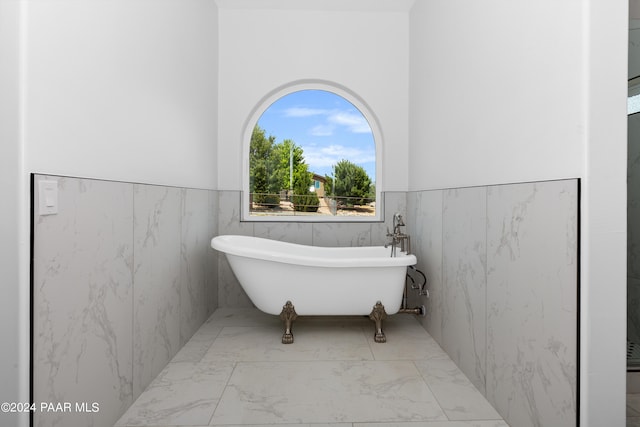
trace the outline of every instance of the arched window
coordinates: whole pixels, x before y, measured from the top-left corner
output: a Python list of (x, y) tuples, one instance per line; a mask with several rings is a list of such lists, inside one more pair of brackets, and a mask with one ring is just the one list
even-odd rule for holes
[(275, 92), (260, 102), (249, 121), (245, 130), (243, 220), (259, 221), (377, 221), (381, 219), (380, 172), (380, 132), (373, 116), (359, 99), (343, 89), (323, 84), (294, 85)]

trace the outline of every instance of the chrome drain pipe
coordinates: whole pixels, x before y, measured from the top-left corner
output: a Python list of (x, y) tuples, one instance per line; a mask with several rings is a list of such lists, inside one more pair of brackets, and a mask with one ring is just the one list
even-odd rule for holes
[(425, 317), (426, 315), (426, 308), (423, 304), (421, 306), (413, 308), (400, 308), (398, 312), (396, 313), (409, 314), (413, 314), (418, 316)]
[(407, 274), (405, 280), (405, 287), (403, 292), (403, 296), (401, 306), (397, 313), (411, 314), (423, 317), (427, 316), (426, 315), (426, 309), (425, 305), (418, 306), (413, 308), (408, 308), (408, 280), (412, 281), (411, 289), (415, 290), (419, 290), (419, 295), (429, 297), (428, 290), (424, 289), (426, 285), (427, 280), (423, 272), (415, 268), (415, 266), (408, 266), (412, 269), (421, 275), (423, 279), (422, 285), (416, 287), (415, 281), (411, 275)]

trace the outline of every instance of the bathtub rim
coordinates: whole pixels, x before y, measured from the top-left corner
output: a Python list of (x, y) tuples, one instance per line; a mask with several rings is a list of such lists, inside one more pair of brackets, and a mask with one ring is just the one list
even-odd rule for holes
[(390, 249), (382, 246), (340, 247), (324, 247), (299, 244), (252, 236), (234, 235), (218, 235), (211, 240), (211, 248), (224, 253), (241, 257), (258, 259), (280, 263), (319, 267), (351, 268), (358, 267), (386, 268), (391, 267), (405, 267), (417, 264), (417, 258), (412, 254), (407, 254), (398, 250), (396, 257), (384, 256), (382, 254), (390, 254)]

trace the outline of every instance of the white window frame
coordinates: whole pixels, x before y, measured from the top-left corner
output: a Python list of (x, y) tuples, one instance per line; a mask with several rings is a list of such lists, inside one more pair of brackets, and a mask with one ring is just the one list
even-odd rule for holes
[[(242, 156), (242, 177), (241, 220), (248, 222), (363, 222), (380, 222), (384, 220), (383, 179), (382, 157), (383, 151), (383, 136), (377, 118), (370, 107), (358, 96), (353, 92), (335, 83), (322, 81), (299, 81), (279, 87), (265, 96), (259, 101), (251, 112), (244, 126)], [(252, 132), (254, 127), (264, 112), (277, 100), (291, 93), (304, 90), (321, 90), (333, 93), (342, 97), (348, 101), (363, 114), (372, 131), (374, 141), (376, 162), (375, 166), (376, 174), (375, 184), (376, 188), (375, 216), (288, 215), (257, 215), (251, 216), (249, 201), (250, 175), (249, 161), (250, 143)]]

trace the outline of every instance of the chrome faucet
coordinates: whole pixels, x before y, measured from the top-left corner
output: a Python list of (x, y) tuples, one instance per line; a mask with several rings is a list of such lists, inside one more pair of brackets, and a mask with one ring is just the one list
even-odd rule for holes
[(391, 246), (391, 257), (395, 257), (398, 244), (400, 245), (400, 251), (403, 252), (410, 253), (410, 239), (408, 235), (401, 232), (400, 228), (405, 226), (402, 215), (399, 213), (395, 213), (393, 217), (393, 233), (390, 233), (387, 227), (387, 237), (391, 239), (391, 241), (385, 244), (385, 248)]

